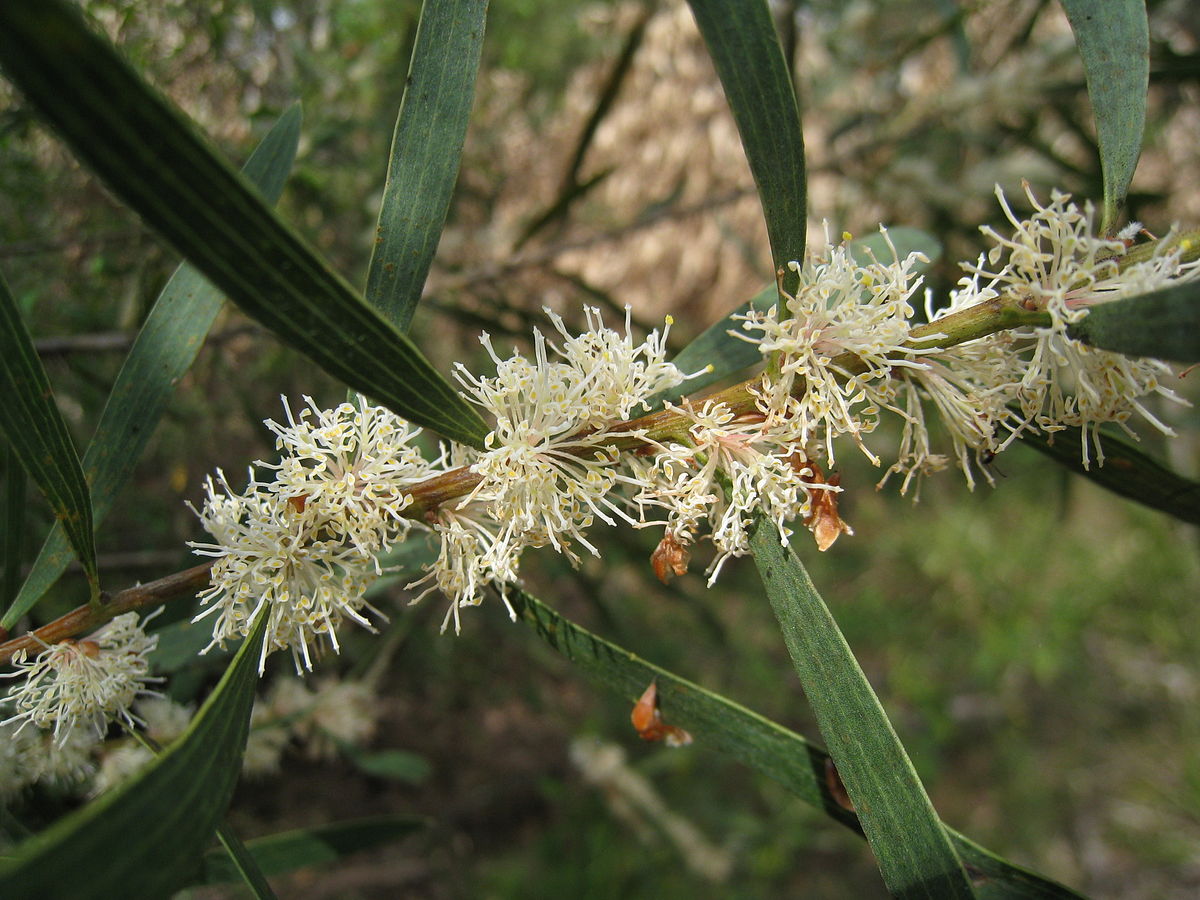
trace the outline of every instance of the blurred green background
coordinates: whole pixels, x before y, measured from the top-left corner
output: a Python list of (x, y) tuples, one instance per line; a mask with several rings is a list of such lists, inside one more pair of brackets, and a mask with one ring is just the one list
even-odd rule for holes
[[(1190, 898), (1200, 892), (1200, 566), (1196, 530), (1103, 492), (1018, 446), (995, 461), (996, 487), (969, 492), (952, 472), (926, 482), (919, 503), (872, 488), (880, 473), (844, 452), (842, 514), (857, 532), (822, 555), (800, 537), (796, 545), (882, 699), (944, 819), (985, 846), (1097, 897)], [(384, 640), (354, 632), (322, 672), (373, 673), (378, 719), (369, 750), (402, 749), (426, 760), (405, 780), (369, 776), (346, 755), (320, 762), (290, 751), (279, 774), (243, 782), (231, 818), (242, 837), (380, 812), (421, 812), (436, 822), (420, 836), (279, 882), (288, 897), (871, 897), (884, 893), (865, 845), (767, 780), (696, 743), (678, 751), (641, 743), (628, 723), (629, 706), (584, 681), (496, 603), (466, 612), (462, 637), (440, 636), (441, 598), (411, 608), (398, 585), (378, 599), (393, 621)], [(585, 301), (653, 325), (672, 312), (676, 348), (769, 281), (770, 262), (753, 188), (719, 86), (683, 3), (494, 2), (474, 115), (455, 203), (413, 333), (439, 367), (477, 358), (480, 329), (519, 343), (546, 304), (578, 323)], [(924, 227), (947, 248), (928, 280), (943, 293), (979, 249), (978, 225), (999, 220), (992, 184), (1101, 195), (1089, 108), (1066, 20), (1054, 3), (1011, 0), (975, 6), (902, 2), (784, 3), (772, 6), (796, 71), (810, 163), (811, 225), (863, 234), (881, 223)], [(84, 4), (133, 61), (239, 163), (281, 110), (301, 99), (305, 137), (281, 210), (355, 283), (362, 282), (419, 5), (378, 0), (141, 4), (129, 0)], [(177, 260), (70, 157), (6, 84), (0, 84), (0, 266), (27, 314), (78, 446), (85, 446), (129, 341)], [(226, 310), (98, 539), (106, 586), (121, 587), (193, 564), (183, 543), (201, 533), (184, 500), (199, 501), (203, 475), (221, 466), (237, 486), (245, 466), (274, 452), (262, 419), (280, 415), (279, 394), (336, 403), (344, 391), (232, 309)], [(659, 586), (647, 565), (654, 535), (600, 530), (605, 556), (573, 571), (550, 552), (526, 557), (527, 586), (585, 627), (811, 737), (817, 735), (751, 564), (733, 562), (712, 590), (698, 573)], [(1152, 2), (1152, 89), (1146, 148), (1129, 212), (1155, 233), (1200, 222), (1200, 34), (1186, 2)], [(1200, 463), (1196, 410), (1162, 409), (1181, 436), (1169, 444), (1143, 428), (1143, 447), (1194, 478)], [(70, 574), (36, 612), (40, 622), (84, 600), (83, 578)], [(219, 660), (177, 678), (171, 692), (186, 699), (216, 676)], [(51, 516), (35, 501), (29, 512), (26, 558), (31, 561)], [(604, 778), (587, 750), (623, 750), (622, 778)], [(77, 801), (37, 794), (25, 800), (36, 819)], [(1200, 400), (1193, 375), (1179, 390)]]

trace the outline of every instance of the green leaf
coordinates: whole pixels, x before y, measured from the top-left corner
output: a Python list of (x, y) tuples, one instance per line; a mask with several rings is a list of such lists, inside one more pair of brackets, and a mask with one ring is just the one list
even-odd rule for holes
[(747, 368), (761, 364), (762, 358), (757, 345), (736, 337), (729, 332), (741, 331), (741, 324), (733, 316), (743, 316), (751, 310), (765, 313), (778, 303), (778, 288), (772, 285), (764, 289), (723, 318), (707, 328), (676, 355), (672, 361), (685, 375), (696, 374), (678, 386), (661, 392), (649, 401), (652, 408), (667, 400), (674, 402), (686, 395), (692, 394)]
[(961, 862), (883, 708), (838, 627), (795, 554), (782, 544), (778, 528), (760, 515), (752, 531), (750, 545), (794, 665), (837, 770), (856, 809), (888, 889), (894, 897), (917, 898), (974, 897), (974, 893)]
[[(189, 265), (183, 264), (175, 271), (152, 307), (119, 373), (81, 465), (90, 486), (94, 528), (104, 520), (114, 500), (131, 475), (144, 448), (165, 411), (177, 385), (192, 364), (224, 302), (220, 291)], [(281, 117), (246, 163), (244, 172), (269, 203), (277, 202), (290, 171), (300, 136), (301, 112), (297, 103)], [(70, 548), (61, 526), (56, 525), (47, 537), (14, 603), (6, 611), (0, 624), (10, 629), (45, 593), (61, 575), (71, 558)]]
[[(760, 363), (762, 359), (756, 345), (730, 335), (730, 331), (740, 331), (740, 324), (732, 317), (746, 314), (751, 309), (764, 313), (777, 303), (778, 291), (774, 285), (766, 288), (707, 329), (677, 354), (673, 361), (684, 374), (701, 373), (678, 387), (662, 392), (651, 401), (652, 407), (666, 400), (676, 401), (684, 395), (694, 393), (735, 373)], [(887, 230), (897, 258), (903, 259), (913, 252), (924, 253), (932, 265), (941, 255), (941, 245), (931, 236), (916, 228), (901, 226)], [(886, 263), (893, 259), (893, 252), (882, 234), (876, 233), (851, 241), (848, 246), (854, 258), (863, 266), (877, 260)], [(921, 264), (913, 269), (921, 272), (929, 264)], [(702, 372), (706, 365), (714, 367), (708, 372)]]
[(3, 581), (0, 587), (0, 604), (8, 604), (16, 596), (20, 582), (25, 530), (27, 476), (7, 441), (3, 441), (4, 474), (5, 478), (4, 503), (3, 564), (4, 568)]
[(1149, 72), (1149, 38), (1145, 0), (1061, 0), (1071, 25), (1084, 66), (1089, 95), (1095, 116), (1104, 187), (1102, 233), (1111, 234), (1115, 229), (1141, 150), (1145, 121)]
[(240, 760), (245, 747), (267, 617), (264, 611), (213, 692), (181, 738), (152, 761), (141, 773), (12, 850), (11, 856), (0, 861), (0, 895), (9, 900), (43, 900), (48, 897), (93, 898), (162, 898), (185, 883), (197, 866), (227, 808), (240, 771)]
[[(285, 832), (244, 842), (246, 847), (264, 874), (274, 876), (312, 865), (328, 864), (355, 852), (375, 847), (401, 839), (429, 826), (429, 820), (418, 816), (394, 814), (357, 819), (316, 827)], [(229, 858), (222, 851), (212, 850), (205, 854), (203, 883), (213, 884), (238, 880), (239, 876)]]
[[(158, 675), (166, 675), (198, 662), (197, 656), (212, 642), (212, 626), (207, 621), (193, 622), (188, 618), (157, 628), (153, 633), (158, 637), (158, 644), (148, 657), (152, 670)], [(222, 651), (220, 647), (214, 647), (205, 658), (219, 658)]]
[(1081, 442), (1092, 439), (1081, 428), (1065, 426), (1050, 436), (1031, 431), (1023, 434), (1019, 444), (1032, 448), (1048, 456), (1071, 471), (1125, 498), (1168, 514), (1182, 521), (1200, 525), (1200, 483), (1178, 475), (1126, 441), (1106, 430), (1101, 433), (1105, 460), (1102, 466), (1093, 463), (1088, 469), (1082, 466)]
[(486, 19), (487, 0), (427, 0), (423, 4), (403, 99), (397, 120), (376, 237), (367, 275), (366, 299), (401, 331), (407, 331), (425, 282), (447, 216), (456, 181), (473, 100)]
[[(89, 489), (67, 427), (55, 403), (51, 387), (15, 300), (4, 279), (0, 275), (0, 391), (4, 398), (0, 405), (0, 430), (7, 439), (14, 456), (45, 496), (75, 555), (82, 565), (94, 598), (100, 595)], [(3, 627), (11, 627), (13, 622), (6, 620)]]
[(488, 430), (479, 414), (421, 354), (414, 344), (368, 304), (259, 198), (250, 186), (197, 134), (183, 115), (157, 94), (119, 58), (109, 43), (88, 30), (77, 9), (62, 0), (10, 0), (0, 5), (0, 63), (33, 104), (120, 198), (139, 213), (244, 311), (346, 384), (374, 397), (410, 421), (477, 447)]
[(250, 891), (257, 900), (276, 900), (276, 896), (266, 879), (266, 875), (262, 871), (252, 853), (229, 826), (222, 822), (217, 824), (216, 833), (228, 860), (240, 880)]
[(765, 0), (688, 0), (717, 72), (739, 132), (764, 211), (774, 270), (783, 270), (783, 286), (786, 291), (794, 291), (798, 277), (786, 267), (789, 261), (803, 261), (807, 223), (805, 162), (802, 130), (792, 80)]
[[(510, 586), (508, 596), (519, 616), (540, 638), (593, 679), (613, 690), (632, 705), (652, 680), (657, 680), (660, 705), (665, 721), (691, 730), (699, 747), (709, 747), (725, 753), (773, 779), (806, 802), (823, 810), (829, 817), (862, 835), (857, 816), (835, 798), (828, 773), (829, 755), (799, 735), (730, 700), (643, 659), (569, 621), (528, 592)], [(981, 898), (1047, 898), (1078, 898), (1079, 894), (1000, 858), (946, 826), (945, 830), (957, 849)]]
[(427, 759), (415, 753), (399, 750), (389, 750), (364, 752), (347, 744), (339, 747), (361, 771), (375, 777), (412, 784), (418, 784), (426, 780), (431, 773), (432, 767)]
[(1084, 319), (1068, 328), (1069, 336), (1101, 349), (1133, 356), (1151, 357), (1187, 364), (1200, 362), (1200, 281), (1180, 284), (1138, 296), (1092, 306)]

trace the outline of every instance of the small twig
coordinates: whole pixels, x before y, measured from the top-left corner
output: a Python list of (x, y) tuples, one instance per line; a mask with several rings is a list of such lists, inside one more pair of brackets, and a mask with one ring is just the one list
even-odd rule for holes
[(47, 644), (53, 644), (78, 635), (90, 632), (118, 615), (138, 608), (160, 604), (179, 597), (193, 595), (208, 584), (212, 562), (208, 562), (183, 571), (166, 576), (155, 581), (129, 588), (111, 596), (103, 596), (100, 606), (83, 605), (42, 627), (0, 645), (0, 664), (8, 664), (15, 653), (21, 650), (36, 650)]

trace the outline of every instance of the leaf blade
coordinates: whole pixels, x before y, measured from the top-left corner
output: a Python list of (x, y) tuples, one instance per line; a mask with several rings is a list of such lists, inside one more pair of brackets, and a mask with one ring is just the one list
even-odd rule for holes
[(186, 882), (227, 808), (240, 771), (240, 759), (245, 747), (267, 617), (263, 613), (223, 676), (182, 736), (133, 778), (15, 848), (11, 857), (0, 860), (0, 894), (11, 900), (67, 895), (73, 898), (162, 897)]
[(0, 388), (5, 398), (0, 405), (0, 429), (23, 468), (47, 499), (71, 549), (82, 565), (95, 599), (99, 592), (90, 490), (68, 429), (55, 403), (52, 389), (16, 302), (5, 280), (0, 275)]
[[(348, 854), (400, 839), (429, 826), (429, 821), (423, 817), (405, 814), (390, 814), (351, 820), (304, 829), (289, 831), (246, 841), (244, 845), (266, 876), (276, 876), (307, 866), (333, 862)], [(222, 851), (212, 850), (205, 854), (203, 883), (212, 884), (234, 881), (239, 877), (230, 860)]]
[(431, 266), (455, 188), (478, 74), (488, 2), (479, 0), (426, 0), (422, 7), (405, 90), (396, 124), (374, 245), (367, 272), (366, 299), (402, 332), (407, 331)]
[(1170, 470), (1129, 443), (1110, 433), (1101, 434), (1106, 464), (1084, 468), (1080, 448), (1083, 441), (1093, 439), (1076, 426), (1065, 426), (1050, 436), (1037, 432), (1026, 432), (1018, 443), (1027, 446), (1049, 457), (1069, 470), (1124, 498), (1172, 516), (1182, 521), (1200, 525), (1200, 483), (1186, 478)]
[(804, 259), (807, 222), (806, 203), (806, 174), (802, 127), (793, 85), (767, 4), (761, 0), (688, 0), (725, 91), (762, 204), (769, 239), (774, 271), (783, 270), (784, 290), (794, 290), (797, 276), (786, 268), (789, 261)]
[(838, 771), (852, 799), (889, 891), (896, 897), (974, 897), (974, 892), (956, 851), (946, 833), (893, 727), (835, 622), (794, 553), (783, 543), (775, 526), (760, 516), (751, 533), (751, 549), (801, 682)]
[[(162, 417), (179, 381), (191, 366), (225, 301), (220, 291), (186, 262), (176, 269), (154, 303), (116, 379), (81, 465), (90, 487), (93, 527), (99, 527), (118, 493), (130, 477), (142, 452)], [(301, 115), (298, 103), (283, 114), (249, 158), (243, 171), (270, 204), (276, 202), (281, 194), (299, 142)], [(53, 585), (71, 560), (70, 546), (60, 526), (55, 526), (45, 541), (16, 598), (0, 620), (2, 627), (11, 628)]]
[[(832, 793), (825, 772), (829, 754), (801, 736), (739, 704), (644, 659), (570, 621), (528, 592), (510, 585), (508, 597), (521, 620), (543, 641), (576, 665), (589, 677), (613, 690), (633, 704), (651, 680), (656, 679), (665, 718), (692, 731), (700, 745), (711, 746), (775, 780), (804, 801), (823, 810), (831, 818), (862, 836), (856, 815), (841, 805)], [(948, 827), (943, 826), (971, 871), (979, 897), (1038, 900), (1080, 898), (1080, 894), (996, 856)]]
[(1133, 356), (1148, 357), (1188, 364), (1200, 362), (1200, 282), (1192, 281), (1137, 296), (1095, 305), (1090, 308), (1087, 316), (1068, 328), (1068, 336), (1101, 349)]
[(1095, 116), (1104, 187), (1102, 233), (1111, 234), (1123, 206), (1140, 154), (1145, 123), (1149, 69), (1148, 21), (1144, 0), (1061, 0), (1074, 34), (1084, 67), (1088, 89)]
[(411, 341), (388, 322), (319, 257), (295, 231), (278, 219), (233, 169), (200, 138), (182, 114), (148, 87), (106, 41), (89, 31), (78, 11), (62, 0), (12, 0), (0, 6), (0, 62), (17, 85), (74, 150), (126, 202), (247, 313), (335, 377), (372, 396), (412, 422), (477, 447), (488, 430), (478, 412), (430, 364)]

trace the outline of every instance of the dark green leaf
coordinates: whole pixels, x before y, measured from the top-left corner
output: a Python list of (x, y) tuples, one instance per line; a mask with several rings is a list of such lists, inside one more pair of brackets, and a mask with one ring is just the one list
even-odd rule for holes
[(422, 783), (431, 774), (432, 768), (428, 760), (418, 754), (399, 750), (389, 750), (366, 752), (347, 746), (341, 748), (358, 768), (367, 774), (380, 778), (414, 784)]
[(1104, 187), (1102, 233), (1112, 233), (1126, 198), (1141, 150), (1146, 110), (1149, 69), (1149, 39), (1145, 0), (1062, 0), (1083, 62), (1089, 93), (1095, 116)]
[(663, 401), (677, 401), (683, 396), (697, 392), (742, 370), (762, 363), (762, 357), (756, 344), (738, 338), (729, 332), (741, 331), (741, 323), (734, 320), (733, 316), (743, 316), (752, 309), (758, 312), (767, 312), (778, 302), (779, 294), (775, 285), (764, 289), (732, 312), (709, 327), (677, 354), (672, 361), (686, 375), (697, 374), (680, 385), (662, 392), (649, 402), (652, 407)]
[(423, 4), (405, 90), (396, 125), (374, 248), (368, 269), (366, 299), (400, 330), (406, 332), (421, 294), (445, 222), (457, 178), (473, 97), (484, 33), (487, 0), (428, 0)]
[[(729, 332), (740, 330), (740, 325), (732, 316), (744, 315), (751, 309), (766, 313), (778, 300), (778, 291), (774, 285), (761, 291), (751, 299), (708, 328), (679, 353), (672, 361), (686, 374), (701, 373), (678, 387), (661, 393), (652, 402), (652, 406), (667, 400), (674, 402), (686, 394), (691, 394), (746, 368), (759, 364), (762, 358), (756, 345), (732, 336)], [(935, 239), (918, 229), (903, 226), (887, 229), (896, 257), (903, 260), (912, 252), (924, 253), (932, 263), (940, 257), (941, 247)], [(893, 253), (882, 234), (876, 233), (851, 241), (849, 246), (854, 257), (860, 264), (865, 265), (877, 260), (886, 264), (893, 260)], [(701, 372), (707, 364), (713, 367), (709, 372)], [(920, 271), (927, 266), (922, 264), (915, 271)]]
[[(134, 470), (141, 453), (165, 411), (176, 386), (194, 360), (223, 303), (222, 294), (191, 266), (184, 264), (177, 269), (160, 294), (145, 321), (116, 380), (81, 465), (90, 486), (94, 527), (104, 521), (113, 501)], [(282, 116), (246, 163), (244, 172), (269, 203), (277, 202), (294, 159), (300, 133), (301, 113), (297, 104)], [(48, 536), (14, 603), (7, 609), (0, 624), (11, 628), (50, 588), (70, 562), (70, 548), (61, 527), (56, 525)]]
[[(245, 842), (247, 848), (262, 871), (271, 877), (311, 865), (327, 864), (360, 850), (368, 849), (401, 839), (429, 826), (429, 820), (417, 816), (396, 814), (365, 818), (281, 833)], [(239, 877), (230, 860), (223, 852), (213, 850), (205, 854), (203, 881), (208, 884), (236, 881)]]
[(20, 580), (25, 530), (27, 476), (7, 441), (3, 441), (4, 471), (5, 480), (4, 507), (3, 564), (4, 568), (3, 581), (0, 591), (0, 604), (8, 605), (16, 596)]
[(228, 806), (240, 769), (241, 757), (245, 747), (267, 617), (263, 614), (185, 733), (136, 776), (22, 844), (0, 863), (0, 895), (9, 900), (43, 900), (48, 897), (95, 898), (99, 900), (165, 897), (190, 879)]
[(765, 0), (688, 0), (721, 82), (739, 132), (764, 211), (774, 270), (784, 269), (784, 289), (792, 291), (797, 283), (795, 274), (786, 269), (788, 261), (803, 260), (807, 225), (805, 161), (802, 130), (791, 77)]
[[(651, 681), (656, 679), (664, 721), (691, 730), (697, 746), (720, 750), (776, 781), (808, 803), (822, 809), (830, 818), (861, 834), (857, 816), (841, 804), (831, 788), (828, 754), (798, 735), (728, 699), (653, 664), (571, 622), (527, 592), (510, 587), (509, 598), (521, 619), (546, 643), (577, 665), (586, 675), (607, 686), (633, 704)], [(1003, 860), (947, 827), (946, 831), (968, 869), (980, 898), (1023, 898), (1078, 898), (1077, 893)]]
[(779, 530), (760, 516), (751, 534), (751, 548), (795, 667), (837, 770), (855, 807), (887, 887), (893, 896), (941, 898), (975, 896), (963, 866), (890, 722), (837, 625), (795, 554), (781, 543)]
[(275, 900), (276, 896), (252, 853), (228, 825), (220, 821), (216, 828), (216, 834), (226, 854), (226, 858), (242, 883), (246, 886), (257, 900)]
[(194, 130), (182, 114), (157, 94), (119, 58), (111, 46), (88, 29), (77, 10), (63, 0), (10, 0), (0, 5), (0, 63), (30, 101), (110, 187), (242, 309), (345, 383), (374, 397), (402, 416), (454, 439), (479, 447), (488, 430), (479, 414), (421, 354), (414, 344), (360, 297), (292, 229), (279, 220), (247, 183)]
[[(204, 621), (195, 623), (187, 619), (183, 619), (152, 631), (158, 638), (158, 644), (148, 657), (152, 670), (157, 674), (169, 674), (187, 666), (196, 664), (198, 655), (212, 642), (212, 625)], [(214, 647), (205, 658), (220, 659), (223, 653), (228, 654), (219, 647)]]
[(1165, 467), (1124, 440), (1108, 432), (1101, 433), (1105, 460), (1101, 467), (1094, 462), (1086, 470), (1082, 464), (1081, 444), (1085, 437), (1081, 429), (1073, 426), (1065, 426), (1050, 436), (1030, 431), (1023, 435), (1020, 444), (1031, 447), (1048, 456), (1071, 471), (1125, 498), (1173, 516), (1183, 521), (1200, 525), (1200, 483), (1183, 477)]
[(1086, 318), (1068, 328), (1069, 336), (1101, 349), (1133, 356), (1151, 357), (1187, 364), (1200, 362), (1200, 282), (1189, 282), (1142, 295), (1092, 306)]
[[(95, 598), (99, 592), (90, 494), (84, 474), (66, 425), (55, 403), (52, 390), (16, 302), (4, 279), (0, 275), (0, 390), (4, 398), (0, 405), (0, 431), (7, 439), (14, 456), (45, 496), (75, 555), (82, 565)], [(10, 627), (14, 622), (6, 619), (3, 626)]]

